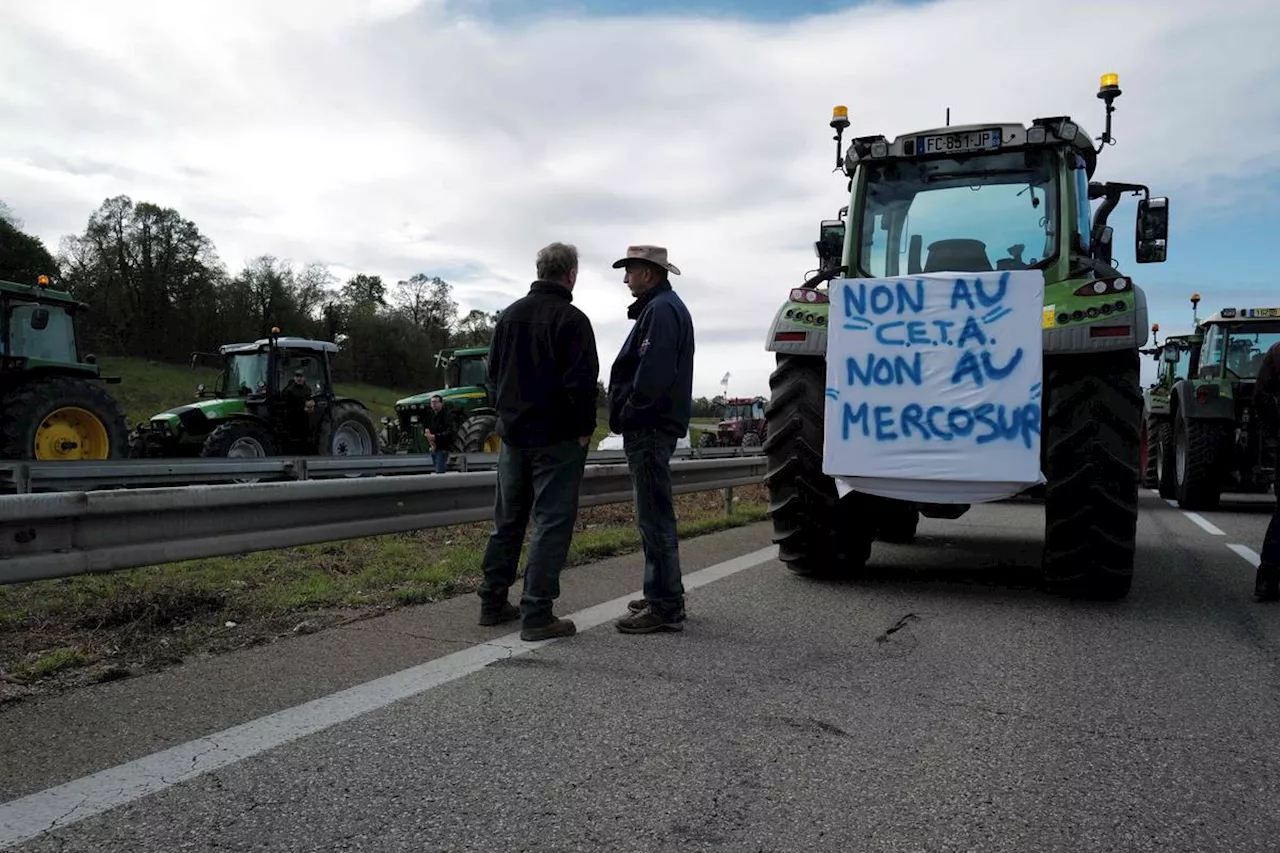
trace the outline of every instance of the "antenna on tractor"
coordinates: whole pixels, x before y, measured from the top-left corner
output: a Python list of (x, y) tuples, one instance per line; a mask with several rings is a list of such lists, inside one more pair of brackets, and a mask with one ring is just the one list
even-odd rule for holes
[(1100, 153), (1103, 147), (1109, 144), (1115, 144), (1115, 140), (1111, 133), (1112, 127), (1112, 115), (1114, 111), (1113, 101), (1122, 94), (1118, 81), (1118, 73), (1106, 73), (1101, 76), (1101, 84), (1096, 97), (1105, 101), (1106, 110), (1105, 127), (1100, 139), (1100, 144), (1094, 153)]
[(946, 116), (945, 120), (946, 122), (946, 126), (949, 127), (950, 125), (950, 115), (951, 111), (949, 106), (946, 109)]
[(836, 171), (841, 168), (843, 158), (841, 154), (842, 137), (845, 129), (849, 127), (850, 123), (848, 116), (848, 107), (844, 105), (838, 105), (833, 108), (833, 115), (829, 125), (836, 130), (836, 134), (833, 138), (836, 143)]

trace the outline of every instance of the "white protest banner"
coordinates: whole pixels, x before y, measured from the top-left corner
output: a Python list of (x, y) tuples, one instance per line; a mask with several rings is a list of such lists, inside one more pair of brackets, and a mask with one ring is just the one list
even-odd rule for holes
[(943, 502), (977, 502), (1000, 499), (1044, 481), (1040, 468), (1043, 276), (1037, 269), (986, 273), (931, 273), (898, 278), (838, 279), (831, 282), (823, 472), (836, 478), (842, 495), (850, 488), (901, 499)]

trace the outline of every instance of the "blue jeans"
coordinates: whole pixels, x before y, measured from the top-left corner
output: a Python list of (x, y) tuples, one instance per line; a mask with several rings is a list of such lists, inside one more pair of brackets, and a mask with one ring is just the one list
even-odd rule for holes
[(637, 525), (641, 536), (645, 562), (643, 593), (650, 608), (665, 618), (676, 618), (684, 614), (684, 591), (679, 557), (678, 536), (669, 463), (677, 442), (677, 437), (652, 429), (623, 432), (624, 449), (633, 482)]
[(439, 474), (446, 473), (449, 456), (449, 451), (437, 451), (430, 451), (435, 467), (434, 472)]
[(524, 628), (541, 627), (553, 622), (552, 604), (559, 595), (559, 577), (565, 562), (578, 512), (580, 488), (588, 451), (577, 439), (539, 448), (516, 448), (503, 441), (499, 453), (493, 529), (486, 547), (482, 563), (484, 578), (477, 591), (486, 612), (497, 612), (507, 600), (508, 589), (513, 584), (528, 522), (532, 516), (535, 528), (530, 536), (521, 606)]

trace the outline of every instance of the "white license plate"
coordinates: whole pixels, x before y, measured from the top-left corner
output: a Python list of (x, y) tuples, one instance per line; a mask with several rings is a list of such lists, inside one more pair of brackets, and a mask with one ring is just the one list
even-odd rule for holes
[(1001, 143), (1001, 131), (997, 128), (983, 130), (919, 137), (917, 154), (962, 153), (999, 148)]

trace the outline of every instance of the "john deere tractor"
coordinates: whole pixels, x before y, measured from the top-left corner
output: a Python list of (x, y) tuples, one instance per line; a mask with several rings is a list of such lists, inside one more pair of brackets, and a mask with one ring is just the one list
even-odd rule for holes
[(497, 412), (494, 406), (494, 392), (488, 377), (488, 363), (489, 347), (443, 349), (436, 357), (436, 363), (445, 370), (445, 387), (401, 399), (395, 403), (396, 419), (384, 417), (385, 442), (390, 452), (403, 451), (422, 454), (430, 449), (424, 433), (423, 419), (430, 408), (431, 396), (441, 395), (443, 405), (451, 409), (458, 425), (454, 449), (463, 453), (498, 452), (500, 439), (496, 432)]
[(0, 458), (15, 460), (103, 460), (124, 457), (127, 445), (127, 430), (124, 412), (103, 387), (103, 383), (118, 383), (120, 379), (103, 377), (93, 355), (83, 354), (76, 332), (76, 315), (88, 307), (66, 292), (50, 288), (48, 276), (40, 275), (34, 285), (0, 281)]
[(1163, 444), (1162, 463), (1172, 475), (1167, 488), (1162, 480), (1162, 494), (1176, 499), (1180, 507), (1192, 510), (1216, 507), (1223, 492), (1266, 494), (1273, 486), (1277, 461), (1275, 433), (1262, 421), (1253, 400), (1259, 367), (1268, 349), (1280, 340), (1280, 307), (1226, 307), (1197, 324), (1198, 343), (1191, 347), (1186, 370), (1170, 390), (1168, 434), (1171, 440)]
[[(350, 456), (364, 456), (378, 453), (377, 429), (371, 412), (357, 400), (333, 394), (330, 356), (340, 351), (337, 343), (281, 336), (275, 327), (269, 337), (249, 343), (229, 344), (219, 348), (222, 370), (215, 388), (197, 385), (198, 401), (154, 415), (148, 423), (138, 423), (131, 437), (131, 457), (262, 457), (285, 454)], [(286, 387), (300, 369), (310, 393), (310, 406), (289, 400), (292, 391)], [(193, 368), (201, 354), (192, 355)]]
[[(1123, 598), (1131, 587), (1134, 556), (1142, 402), (1138, 354), (1148, 335), (1146, 296), (1112, 264), (1112, 230), (1107, 218), (1126, 193), (1138, 194), (1135, 250), (1138, 263), (1161, 262), (1166, 256), (1169, 204), (1140, 185), (1092, 182), (1099, 152), (1111, 141), (1113, 102), (1120, 94), (1117, 75), (1108, 74), (1097, 96), (1106, 104), (1106, 128), (1096, 148), (1083, 128), (1067, 116), (1037, 118), (1028, 125), (996, 122), (922, 130), (889, 139), (882, 135), (857, 136), (843, 153), (841, 136), (850, 123), (845, 106), (833, 111), (837, 164), (849, 179), (848, 219), (824, 220), (815, 248), (821, 267), (790, 294), (769, 330), (766, 348), (776, 353), (765, 443), (770, 512), (780, 559), (803, 576), (857, 571), (867, 563), (874, 539), (909, 540), (920, 515), (955, 519), (969, 508), (962, 504), (894, 501), (854, 490), (839, 498), (835, 481), (822, 471), (829, 302), (827, 283), (836, 278), (886, 277), (945, 271), (977, 273), (1009, 269), (1039, 269), (1044, 276), (1042, 444), (1046, 525), (1042, 564), (1046, 587), (1060, 594), (1107, 599)], [(1090, 200), (1102, 202), (1090, 221)]]

